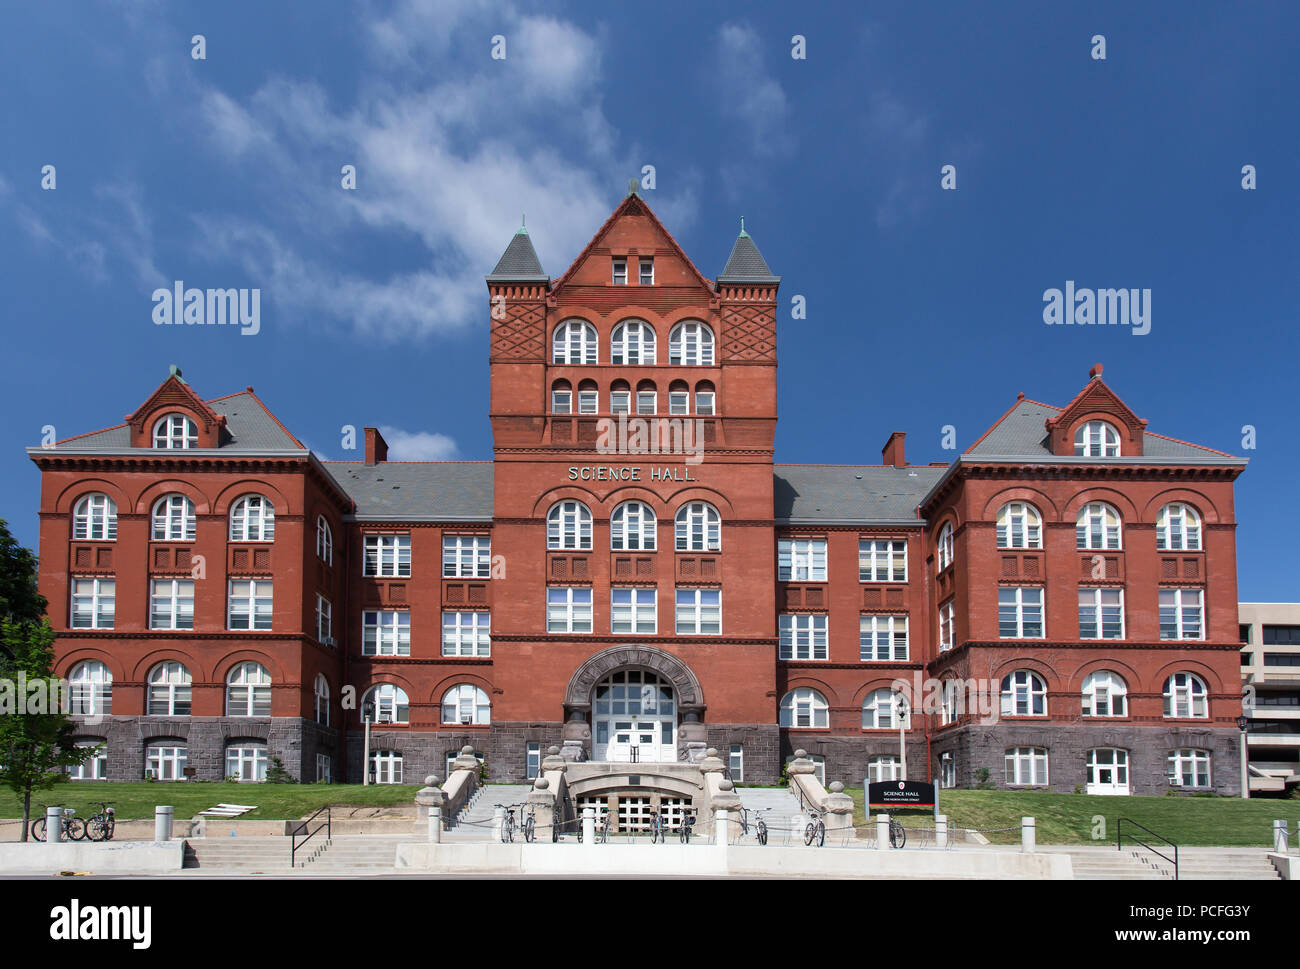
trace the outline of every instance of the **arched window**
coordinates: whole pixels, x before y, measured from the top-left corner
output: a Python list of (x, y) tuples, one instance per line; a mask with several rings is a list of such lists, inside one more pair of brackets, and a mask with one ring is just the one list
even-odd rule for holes
[(230, 541), (270, 542), (274, 537), (274, 509), (269, 499), (259, 494), (244, 495), (233, 504), (230, 514)]
[(639, 415), (653, 415), (657, 413), (657, 388), (654, 381), (647, 379), (638, 382), (635, 404), (635, 412)]
[(1201, 519), (1195, 509), (1185, 503), (1175, 502), (1162, 506), (1157, 519), (1157, 550), (1196, 551), (1201, 550)]
[(547, 516), (547, 548), (563, 550), (590, 550), (592, 546), (592, 515), (585, 505), (575, 500), (564, 500), (553, 505)]
[(1035, 507), (1025, 502), (1015, 501), (1003, 505), (998, 514), (996, 529), (997, 547), (1005, 549), (1042, 549), (1041, 517)]
[(442, 722), (446, 724), (483, 725), (490, 723), (490, 705), (487, 693), (482, 689), (472, 684), (460, 684), (453, 687), (444, 694), (442, 700)]
[(152, 541), (194, 541), (196, 532), (196, 513), (194, 503), (187, 497), (181, 494), (169, 494), (160, 498), (153, 506), (152, 519)]
[(611, 515), (611, 550), (656, 550), (656, 517), (654, 511), (645, 503), (638, 501), (628, 501), (617, 506)]
[(1003, 716), (1046, 716), (1046, 689), (1043, 680), (1036, 674), (1028, 670), (1018, 670), (1002, 678), (1001, 684), (1001, 711)]
[(598, 340), (596, 331), (593, 325), (583, 320), (572, 319), (559, 324), (554, 332), (553, 345), (553, 364), (568, 365), (595, 365), (598, 361)]
[(226, 700), (226, 715), (234, 717), (269, 717), (271, 713), (271, 677), (266, 668), (257, 662), (245, 661), (235, 665), (227, 677)]
[(107, 716), (111, 714), (112, 696), (112, 676), (106, 665), (98, 661), (88, 660), (77, 664), (69, 673), (71, 714), (81, 716)]
[(623, 364), (634, 365), (652, 365), (656, 363), (656, 341), (654, 328), (644, 320), (634, 320), (621, 321), (615, 328), (612, 335), (611, 352), (611, 363), (617, 365)]
[(1173, 674), (1166, 679), (1163, 692), (1164, 702), (1164, 717), (1174, 719), (1208, 718), (1207, 688), (1203, 680), (1193, 673), (1181, 671)]
[(668, 393), (668, 413), (672, 416), (681, 416), (690, 414), (690, 391), (689, 386), (684, 380), (675, 380), (670, 383)]
[(828, 728), (828, 705), (824, 696), (814, 689), (804, 687), (790, 691), (781, 699), (779, 724), (782, 727), (797, 728)]
[(551, 393), (551, 413), (558, 415), (568, 415), (573, 413), (572, 386), (568, 380), (560, 379), (553, 382)]
[(1108, 670), (1102, 670), (1089, 674), (1084, 680), (1082, 690), (1082, 715), (1086, 717), (1127, 717), (1127, 683), (1118, 673)]
[(175, 413), (164, 416), (155, 423), (153, 431), (153, 447), (163, 449), (188, 449), (197, 447), (197, 427), (194, 421), (181, 414)]
[(368, 719), (371, 723), (388, 724), (409, 724), (409, 702), (407, 694), (400, 688), (392, 684), (384, 683), (372, 687), (363, 697), (361, 706), (363, 719)]
[(182, 663), (175, 661), (165, 661), (153, 667), (148, 676), (148, 698), (147, 713), (152, 716), (187, 716), (191, 715), (192, 677), (189, 671)]
[(710, 328), (702, 322), (694, 320), (688, 320), (677, 324), (670, 333), (670, 365), (701, 366), (714, 366), (714, 337)]
[(326, 518), (322, 515), (317, 518), (316, 539), (316, 551), (319, 559), (327, 565), (332, 565), (333, 547), (332, 529)]
[(714, 385), (709, 381), (699, 381), (695, 387), (695, 413), (699, 416), (713, 416), (716, 412), (716, 396)]
[(595, 381), (588, 379), (583, 379), (578, 385), (576, 413), (584, 415), (593, 415), (599, 412), (599, 388)]
[(1120, 457), (1120, 437), (1115, 427), (1106, 421), (1094, 420), (1082, 424), (1076, 431), (1074, 443), (1074, 456), (1091, 457)]
[(612, 382), (610, 389), (610, 413), (615, 415), (620, 414), (628, 414), (631, 410), (631, 390), (630, 385), (627, 381), (619, 379)]
[(330, 720), (330, 712), (329, 705), (330, 691), (327, 679), (323, 674), (317, 674), (314, 683), (314, 712), (316, 722), (324, 726), (329, 726)]
[(937, 540), (936, 557), (937, 571), (941, 572), (954, 562), (954, 529), (951, 522), (946, 522), (939, 531)]
[(92, 493), (82, 497), (75, 506), (73, 519), (73, 539), (78, 540), (101, 541), (115, 541), (117, 530), (117, 508), (115, 502), (103, 493)]
[(906, 705), (906, 701), (894, 691), (883, 687), (868, 694), (863, 703), (862, 710), (862, 729), (898, 729), (900, 724), (905, 727), (909, 725)]
[(1122, 546), (1121, 526), (1122, 522), (1119, 514), (1111, 505), (1101, 502), (1091, 502), (1080, 509), (1077, 519), (1076, 532), (1077, 548), (1083, 550), (1119, 550)]
[(720, 516), (716, 508), (705, 502), (697, 502), (686, 503), (677, 513), (675, 519), (675, 546), (677, 551), (720, 551)]

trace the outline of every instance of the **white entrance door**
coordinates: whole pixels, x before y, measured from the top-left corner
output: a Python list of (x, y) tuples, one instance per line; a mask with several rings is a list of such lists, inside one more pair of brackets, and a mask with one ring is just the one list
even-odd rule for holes
[(676, 703), (672, 686), (652, 672), (637, 670), (622, 670), (612, 674), (598, 685), (593, 694), (593, 760), (619, 762), (676, 762)]
[(1088, 761), (1088, 783), (1085, 791), (1090, 794), (1115, 795), (1125, 795), (1129, 794), (1128, 773), (1128, 751), (1121, 749), (1107, 748), (1089, 750)]

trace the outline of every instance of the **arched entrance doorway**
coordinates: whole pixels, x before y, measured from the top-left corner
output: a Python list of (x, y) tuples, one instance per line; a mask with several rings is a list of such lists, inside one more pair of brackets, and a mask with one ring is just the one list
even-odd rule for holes
[(675, 689), (669, 680), (652, 671), (643, 669), (620, 669), (608, 675), (594, 687), (591, 697), (592, 721), (592, 759), (596, 761), (625, 762), (675, 762), (677, 758), (677, 719), (678, 707)]

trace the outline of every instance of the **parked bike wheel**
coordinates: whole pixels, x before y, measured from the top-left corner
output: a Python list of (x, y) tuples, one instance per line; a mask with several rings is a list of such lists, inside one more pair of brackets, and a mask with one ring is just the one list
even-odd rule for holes
[(906, 843), (906, 832), (902, 825), (896, 822), (891, 822), (890, 827), (890, 843), (893, 848), (900, 849), (904, 847)]
[(761, 819), (757, 823), (757, 838), (759, 845), (767, 845), (768, 833), (766, 824)]
[(683, 844), (688, 844), (690, 836), (690, 827), (683, 823), (679, 831), (680, 842)]
[(815, 823), (809, 822), (805, 828), (804, 836), (805, 844), (810, 846), (812, 843), (815, 836)]
[(108, 830), (104, 821), (97, 817), (89, 819), (86, 823), (86, 837), (93, 842), (98, 842), (107, 840)]
[(524, 838), (527, 843), (532, 843), (535, 838), (535, 823), (534, 818), (530, 816), (524, 820), (523, 828)]
[(32, 839), (36, 841), (45, 841), (46, 827), (46, 819), (42, 817), (32, 822), (30, 830)]
[(65, 821), (64, 836), (70, 840), (77, 841), (84, 840), (86, 836), (86, 831), (84, 819), (75, 816)]

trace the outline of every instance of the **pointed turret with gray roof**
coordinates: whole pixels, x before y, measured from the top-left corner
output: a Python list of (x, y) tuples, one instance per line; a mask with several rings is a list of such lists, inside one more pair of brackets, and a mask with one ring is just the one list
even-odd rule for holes
[(740, 233), (735, 242), (729, 258), (724, 268), (717, 278), (718, 284), (778, 284), (781, 278), (772, 273), (751, 237), (744, 228), (744, 220), (742, 216)]
[(549, 277), (542, 268), (525, 226), (521, 224), (520, 228), (510, 242), (491, 274), (486, 277), (488, 282), (549, 282)]

